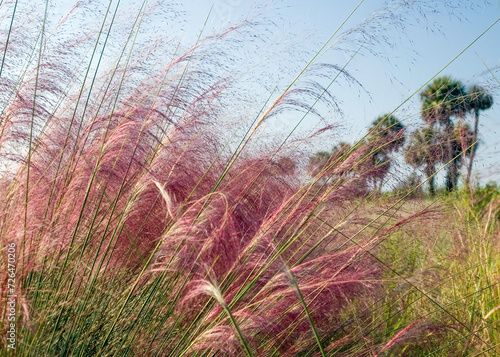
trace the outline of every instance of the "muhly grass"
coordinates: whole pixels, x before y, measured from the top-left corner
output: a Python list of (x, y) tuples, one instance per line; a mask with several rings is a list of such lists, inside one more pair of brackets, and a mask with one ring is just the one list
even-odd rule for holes
[[(158, 70), (157, 51), (167, 45), (155, 43), (146, 52), (136, 49), (145, 35), (138, 30), (151, 23), (154, 10), (144, 1), (127, 20), (131, 27), (120, 26), (118, 5), (111, 3), (108, 9), (92, 8), (91, 4), (79, 1), (59, 23), (53, 23), (46, 9), (36, 29), (28, 27), (16, 2), (4, 15), (9, 19), (2, 63), (2, 105), (0, 135), (2, 174), (0, 182), (0, 240), (2, 268), (6, 264), (8, 244), (16, 245), (16, 351), (17, 356), (243, 356), (390, 356), (494, 354), (499, 351), (498, 230), (499, 202), (494, 193), (463, 194), (438, 202), (408, 197), (388, 198), (376, 192), (374, 178), (381, 176), (371, 160), (374, 150), (391, 144), (386, 142), (359, 143), (330, 158), (324, 167), (317, 167), (311, 176), (306, 176), (304, 146), (332, 127), (327, 125), (298, 138), (293, 130), (276, 141), (263, 142), (262, 128), (279, 115), (299, 108), (306, 115), (319, 115), (316, 104), (339, 108), (327, 85), (296, 86), (309, 69), (336, 72), (331, 84), (341, 77), (352, 83), (353, 79), (342, 66), (313, 66), (315, 57), (288, 87), (279, 90), (247, 116), (248, 97), (232, 106), (243, 71), (232, 75), (225, 59), (244, 34), (250, 36), (257, 25), (249, 20), (216, 35), (201, 37), (187, 50), (174, 41), (167, 64)], [(79, 11), (103, 11), (99, 30), (71, 27), (81, 37), (56, 37), (73, 13)], [(1, 302), (2, 356), (15, 354), (7, 346), (7, 270), (0, 271), (2, 298)], [(99, 71), (109, 47), (118, 53), (109, 71)], [(393, 143), (404, 135), (403, 129), (390, 138)], [(81, 72), (68, 70), (73, 60)], [(366, 33), (361, 24), (352, 33)]]

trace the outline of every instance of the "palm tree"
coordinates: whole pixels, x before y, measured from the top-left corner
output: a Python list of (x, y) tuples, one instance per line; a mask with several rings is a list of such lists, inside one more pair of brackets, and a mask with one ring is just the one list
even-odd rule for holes
[(435, 168), (437, 164), (444, 161), (445, 156), (442, 140), (436, 130), (429, 126), (427, 126), (418, 131), (413, 132), (411, 136), (408, 144), (405, 150), (405, 161), (410, 165), (416, 168), (420, 168), (423, 167), (423, 170), (428, 179), (429, 185), (429, 192), (432, 197), (435, 193), (435, 182), (434, 180)]
[(470, 108), (466, 99), (466, 93), (465, 88), (461, 81), (455, 80), (448, 76), (444, 76), (436, 79), (420, 94), (422, 101), (422, 107), (421, 111), (424, 121), (431, 126), (440, 125), (445, 127), (453, 125), (451, 118), (453, 116), (463, 117)]
[[(463, 162), (457, 158), (462, 154), (470, 156), (472, 143), (473, 132), (467, 124), (460, 122), (454, 129), (451, 135), (447, 132), (429, 126), (425, 126), (420, 130), (412, 133), (410, 137), (409, 143), (405, 149), (405, 161), (412, 166), (416, 168), (423, 168), (429, 182), (429, 191), (431, 196), (435, 194), (434, 176), (437, 163), (443, 163), (454, 162), (454, 167), (458, 170), (461, 166)], [(452, 186), (456, 186), (457, 182), (451, 182), (453, 178), (449, 171), (446, 178), (447, 187)], [(458, 175), (454, 175), (456, 180)]]
[(381, 143), (380, 150), (387, 152), (392, 152), (396, 151), (404, 145), (405, 138), (404, 133), (405, 127), (394, 115), (386, 114), (380, 116), (374, 120), (369, 130), (368, 140), (373, 141), (380, 141)]
[(453, 146), (455, 135), (455, 126), (452, 120), (453, 116), (461, 118), (465, 115), (469, 108), (464, 85), (459, 81), (447, 76), (436, 78), (421, 94), (421, 98), (423, 102), (421, 111), (423, 120), (433, 128), (439, 128), (441, 132), (439, 136), (444, 140), (445, 147), (449, 164), (446, 185), (448, 191), (455, 190), (458, 180), (458, 169), (460, 162), (458, 156), (461, 152), (454, 154), (455, 151)]
[(369, 133), (366, 140), (373, 156), (371, 161), (372, 169), (371, 179), (376, 186), (378, 181), (380, 185), (381, 185), (390, 168), (391, 160), (391, 154), (399, 150), (404, 145), (405, 139), (404, 133), (405, 129), (404, 125), (393, 115), (386, 114), (380, 116), (374, 120), (369, 130)]
[[(451, 133), (447, 131), (441, 131), (439, 135), (439, 139), (443, 147), (443, 163), (449, 163), (448, 172), (446, 179), (446, 186), (449, 191), (457, 187), (458, 181), (458, 174), (459, 170), (466, 161), (466, 156), (470, 156), (472, 152), (473, 138), (473, 132), (468, 124), (467, 124), (462, 121), (453, 126), (453, 130)], [(462, 161), (460, 158), (462, 155)]]
[(310, 176), (314, 177), (323, 171), (326, 175), (330, 175), (333, 173), (333, 169), (342, 156), (343, 155), (350, 150), (351, 146), (349, 143), (341, 142), (332, 148), (331, 152), (323, 151), (319, 151), (309, 158), (309, 161), (307, 166), (307, 170)]
[(485, 110), (490, 108), (493, 104), (493, 99), (491, 95), (486, 92), (484, 88), (475, 85), (470, 88), (468, 95), (468, 105), (469, 109), (474, 115), (474, 129), (472, 141), (473, 142), (468, 165), (466, 182), (469, 187), (470, 183), (470, 180), (473, 163), (474, 158), (477, 146), (477, 138), (478, 130), (479, 114), (480, 110)]
[(389, 171), (392, 159), (391, 154), (401, 148), (404, 144), (405, 140), (404, 133), (405, 127), (395, 116), (387, 114), (379, 117), (373, 122), (365, 139), (359, 142), (353, 146), (345, 142), (341, 142), (333, 147), (330, 152), (323, 151), (319, 151), (309, 158), (307, 169), (310, 176), (315, 176), (321, 173), (325, 176), (319, 181), (322, 182), (333, 177), (356, 181), (359, 187), (363, 187), (362, 191), (367, 191), (373, 188), (380, 187), (385, 177)]

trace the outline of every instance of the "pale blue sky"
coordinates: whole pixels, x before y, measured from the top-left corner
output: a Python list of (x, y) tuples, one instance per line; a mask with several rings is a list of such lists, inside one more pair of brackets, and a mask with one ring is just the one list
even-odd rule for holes
[[(367, 127), (377, 116), (398, 109), (395, 114), (412, 129), (421, 123), (419, 116), (420, 102), (417, 90), (435, 75), (500, 17), (500, 0), (465, 0), (461, 1), (429, 0), (365, 0), (332, 40), (332, 48), (321, 56), (317, 61), (344, 67), (355, 51), (362, 48), (345, 68), (363, 87), (338, 79), (330, 89), (343, 113), (324, 111), (329, 108), (319, 107), (329, 121), (341, 124), (333, 139), (319, 144), (327, 151), (339, 140), (354, 142), (363, 135)], [(258, 91), (269, 92), (277, 81), (283, 89), (340, 26), (359, 2), (338, 0), (180, 0), (177, 4), (166, 0), (159, 3), (163, 14), (144, 27), (143, 39), (152, 44), (157, 37), (169, 39), (175, 49), (177, 36), (181, 37), (184, 49), (195, 41), (211, 9), (204, 35), (210, 35), (237, 23), (245, 17), (265, 25), (255, 27), (255, 43), (246, 42), (253, 37), (247, 34), (237, 45), (236, 55), (255, 57), (247, 61), (259, 69), (260, 78), (252, 77), (252, 73), (237, 78), (240, 93), (247, 92), (247, 99), (255, 94), (257, 106), (264, 102), (258, 100)], [(500, 72), (500, 23), (498, 23), (464, 53), (443, 71), (440, 75), (450, 75), (468, 84), (487, 85), (496, 100), (493, 108), (481, 114), (480, 138), (482, 142), (475, 167), (483, 182), (493, 179), (500, 181), (500, 142), (498, 138), (500, 131)], [(82, 26), (95, 30), (99, 25), (106, 6), (105, 2), (93, 2), (98, 10), (90, 12), (91, 16), (82, 18), (66, 30), (78, 38)], [(132, 22), (140, 4), (134, 0), (121, 0), (119, 13), (125, 26)], [(60, 15), (65, 13), (75, 4), (73, 0), (51, 1), (53, 11)], [(114, 41), (110, 40), (108, 47), (119, 47), (121, 32), (114, 27)], [(292, 126), (278, 117), (268, 125)], [(22, 8), (29, 12), (29, 3), (23, 3)], [(373, 18), (359, 28), (359, 24), (369, 18)], [(255, 47), (259, 40), (264, 47)], [(408, 2), (413, 3), (413, 7), (404, 6)], [(311, 127), (317, 123), (311, 117)], [(328, 84), (328, 77), (322, 84)], [(489, 67), (496, 79), (488, 71)]]
[[(500, 0), (489, 1), (475, 0), (463, 2), (454, 9), (441, 5), (446, 1), (430, 1), (435, 7), (435, 13), (429, 8), (423, 8), (425, 15), (420, 16), (397, 6), (402, 1), (391, 1), (391, 5), (401, 17), (399, 27), (392, 23), (390, 18), (380, 18), (374, 27), (386, 27), (384, 32), (376, 32), (374, 36), (385, 36), (387, 45), (381, 40), (372, 47), (379, 53), (371, 54), (367, 50), (355, 56), (347, 69), (365, 88), (369, 96), (357, 88), (350, 88), (337, 95), (342, 102), (343, 116), (338, 119), (343, 126), (342, 140), (352, 141), (360, 137), (369, 123), (378, 115), (395, 109), (454, 58), (500, 17)], [(493, 108), (482, 113), (480, 121), (480, 136), (483, 143), (480, 148), (476, 171), (484, 182), (490, 179), (500, 180), (500, 138), (500, 85), (487, 70), (491, 69), (496, 77), (500, 81), (500, 23), (498, 23), (441, 73), (461, 80), (466, 84), (488, 85), (496, 100)], [(310, 57), (328, 39), (357, 5), (359, 1), (293, 0), (266, 2), (267, 6), (260, 16), (265, 16), (274, 20), (278, 31), (288, 41), (296, 41), (296, 45), (311, 51)], [(181, 3), (186, 13), (188, 34), (195, 37), (213, 5), (206, 32), (234, 23), (251, 13), (256, 3), (242, 0), (194, 0)], [(381, 0), (365, 0), (339, 33), (355, 27), (382, 7), (385, 2)], [(404, 104), (397, 113), (411, 128), (421, 123), (418, 115), (420, 104), (418, 95)], [(344, 65), (350, 56), (349, 51), (341, 51), (344, 46), (355, 48), (356, 35), (351, 34), (349, 40), (323, 56), (320, 61)], [(298, 59), (303, 65), (307, 56)], [(368, 24), (364, 30), (371, 31)]]

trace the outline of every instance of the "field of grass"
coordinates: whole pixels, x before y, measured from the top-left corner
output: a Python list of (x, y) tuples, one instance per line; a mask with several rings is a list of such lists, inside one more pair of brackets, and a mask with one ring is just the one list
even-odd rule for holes
[[(280, 137), (268, 131), (274, 119), (296, 112), (324, 119), (318, 108), (337, 108), (330, 87), (303, 81), (323, 71), (332, 85), (339, 78), (355, 81), (342, 67), (316, 64), (320, 50), (289, 85), (277, 88), (265, 101), (249, 109), (251, 94), (239, 95), (246, 68), (234, 73), (228, 63), (241, 55), (233, 48), (260, 25), (247, 22), (214, 36), (200, 37), (194, 45), (185, 49), (175, 43), (147, 45), (141, 26), (151, 25), (154, 12), (145, 1), (129, 13), (125, 26), (114, 18), (124, 11), (111, 1), (108, 9), (96, 9), (92, 3), (78, 2), (67, 19), (51, 23), (48, 6), (29, 18), (14, 1), (4, 12), (0, 107), (0, 293), (0, 356), (494, 356), (500, 353), (500, 193), (496, 187), (474, 188), (428, 198), (417, 186), (398, 194), (375, 191), (370, 184), (371, 170), (364, 165), (371, 149), (361, 142), (310, 176), (306, 172), (310, 144), (334, 127), (328, 123), (303, 133), (292, 127)], [(93, 10), (102, 16), (100, 28), (66, 27), (75, 13)], [(159, 50), (170, 47), (168, 60), (159, 63)], [(74, 31), (74, 37), (59, 36), (63, 31)]]

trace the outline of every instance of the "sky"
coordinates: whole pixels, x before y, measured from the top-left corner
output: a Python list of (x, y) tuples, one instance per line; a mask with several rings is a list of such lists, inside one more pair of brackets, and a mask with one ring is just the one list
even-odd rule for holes
[[(491, 180), (500, 181), (500, 141), (498, 137), (500, 130), (500, 21), (481, 36), (483, 32), (500, 18), (500, 0), (487, 1), (473, 0), (464, 2), (428, 1), (431, 6), (422, 5), (422, 15), (398, 6), (402, 1), (391, 1), (389, 6), (400, 18), (395, 20), (383, 16), (375, 22), (374, 33), (368, 34), (377, 43), (371, 48), (369, 41), (345, 68), (363, 87), (362, 91), (358, 88), (337, 88), (341, 102), (342, 116), (335, 119), (341, 124), (340, 140), (352, 142), (362, 136), (371, 122), (381, 114), (394, 111), (412, 131), (422, 124), (419, 113), (421, 103), (418, 94), (423, 86), (436, 75), (450, 75), (468, 85), (479, 84), (487, 87), (494, 96), (495, 102), (492, 108), (480, 114), (480, 144), (475, 169), (482, 183)], [(272, 19), (284, 41), (289, 41), (303, 47), (306, 57), (298, 59), (304, 65), (308, 56), (313, 56), (336, 30), (343, 25), (332, 41), (384, 9), (385, 2), (381, 0), (367, 0), (362, 2), (348, 21), (341, 25), (359, 3), (355, 1), (298, 0), (266, 1), (265, 10), (254, 18), (258, 21), (260, 16)], [(262, 4), (246, 0), (193, 0), (180, 3), (186, 12), (187, 36), (197, 37), (203, 24), (207, 19), (206, 33), (237, 23), (241, 18), (251, 17)], [(353, 48), (343, 52), (344, 44), (340, 43), (334, 46), (321, 57), (320, 61), (344, 66), (350, 58)], [(351, 44), (357, 46), (359, 37), (351, 33)], [(369, 32), (372, 28), (365, 24), (364, 30)], [(334, 145), (325, 143), (325, 150)], [(384, 31), (378, 32), (382, 26)]]
[[(500, 19), (500, 0), (353, 0), (179, 0), (175, 3), (168, 0), (158, 0), (161, 15), (147, 25), (142, 40), (151, 43), (158, 37), (169, 39), (175, 48), (179, 32), (185, 49), (195, 42), (200, 33), (202, 37), (220, 33), (246, 19), (258, 24), (248, 28), (256, 34), (242, 35), (242, 40), (232, 39), (238, 48), (232, 54), (250, 57), (247, 62), (259, 70), (260, 78), (252, 78), (252, 71), (238, 78), (238, 93), (246, 92), (246, 98), (262, 96), (254, 101), (258, 107), (277, 83), (284, 89), (319, 51), (315, 63), (328, 63), (315, 72), (313, 79), (326, 87), (336, 72), (330, 68), (344, 68), (348, 75), (336, 79), (329, 90), (339, 108), (317, 107), (327, 120), (338, 125), (333, 136), (318, 143), (316, 149), (329, 150), (340, 141), (355, 142), (363, 136), (372, 121), (382, 114), (393, 112), (407, 127), (409, 132), (421, 126), (419, 93), (434, 76), (449, 75), (469, 85), (478, 84), (487, 88), (493, 96), (495, 102), (492, 108), (480, 114), (480, 144), (474, 170), (483, 184), (491, 180), (500, 181), (500, 82), (500, 22), (493, 24)], [(90, 5), (66, 31), (75, 38), (81, 38), (88, 31), (98, 29), (108, 2), (81, 1), (96, 5), (97, 11)], [(112, 10), (118, 3), (124, 26), (133, 23), (140, 2), (134, 0), (112, 0)], [(63, 17), (74, 5), (74, 0), (50, 0), (51, 10), (55, 15)], [(269, 130), (286, 130), (294, 125), (293, 119), (278, 117), (266, 124)], [(119, 21), (114, 27), (108, 46), (119, 50), (125, 34), (118, 30)], [(20, 2), (20, 7), (30, 16), (37, 13), (29, 10), (30, 2)], [(310, 115), (305, 122), (312, 130), (319, 124)], [(10, 14), (9, 10), (1, 20), (7, 25)], [(33, 35), (37, 36), (37, 28), (33, 27)], [(229, 58), (221, 63), (237, 60)]]

